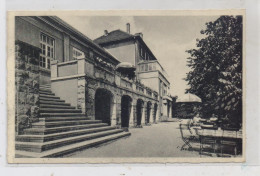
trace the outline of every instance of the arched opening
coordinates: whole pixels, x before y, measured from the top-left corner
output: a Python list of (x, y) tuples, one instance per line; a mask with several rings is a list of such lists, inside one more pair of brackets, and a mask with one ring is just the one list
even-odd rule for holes
[(129, 125), (129, 121), (131, 110), (132, 99), (131, 97), (127, 95), (123, 95), (121, 99), (121, 127), (127, 127), (128, 129)]
[(136, 121), (136, 125), (139, 126), (141, 125), (142, 116), (144, 104), (143, 100), (139, 99), (137, 100), (136, 111), (137, 115), (136, 118), (137, 116)]
[(158, 106), (156, 102), (154, 105), (153, 118), (153, 122), (156, 122), (156, 118), (157, 110)]
[(95, 94), (95, 119), (98, 120), (102, 120), (102, 123), (108, 123), (106, 124), (111, 125), (111, 116), (112, 102), (113, 96), (111, 92), (105, 89), (98, 89)]
[(151, 122), (150, 121), (151, 107), (152, 103), (149, 101), (147, 103), (147, 124)]

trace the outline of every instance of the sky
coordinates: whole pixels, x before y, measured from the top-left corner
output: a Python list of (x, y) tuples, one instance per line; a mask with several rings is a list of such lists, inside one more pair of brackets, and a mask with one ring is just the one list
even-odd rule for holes
[(200, 30), (205, 29), (205, 22), (215, 21), (220, 16), (75, 16), (69, 16), (58, 16), (62, 19), (84, 34), (88, 37), (93, 40), (103, 35), (104, 35), (104, 30), (108, 30), (108, 32), (119, 29), (126, 31), (126, 23), (130, 23), (130, 30), (131, 34), (142, 32), (144, 41), (169, 75), (169, 81), (171, 85), (171, 95), (181, 97), (185, 94), (185, 89), (189, 87), (184, 79), (190, 70), (187, 66), (187, 59), (190, 55), (185, 51), (187, 50), (196, 48), (196, 39), (200, 39), (205, 37), (205, 35), (200, 34)]

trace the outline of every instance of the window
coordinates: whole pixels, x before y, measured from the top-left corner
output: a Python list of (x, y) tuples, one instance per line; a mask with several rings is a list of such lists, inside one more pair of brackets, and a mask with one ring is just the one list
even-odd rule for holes
[(50, 69), (50, 60), (53, 60), (54, 58), (54, 48), (55, 42), (54, 44), (55, 40), (50, 37), (44, 34), (41, 34), (40, 45), (41, 50), (40, 55), (40, 60), (39, 65), (42, 67)]
[(156, 70), (156, 63), (153, 63), (153, 70)]
[(142, 48), (140, 48), (140, 54), (142, 58), (144, 55), (144, 53)]
[(148, 71), (148, 66), (149, 65), (145, 64), (145, 71)]
[(152, 63), (150, 63), (149, 66), (149, 71), (152, 70)]
[(144, 71), (144, 65), (141, 65), (141, 70), (139, 71)]
[(85, 58), (85, 56), (84, 52), (81, 51), (75, 48), (73, 48), (73, 60), (76, 60), (80, 58)]

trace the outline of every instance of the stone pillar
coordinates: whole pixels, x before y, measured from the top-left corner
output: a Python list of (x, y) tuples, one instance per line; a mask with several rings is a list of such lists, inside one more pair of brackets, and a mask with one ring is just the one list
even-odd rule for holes
[(95, 119), (95, 108), (94, 110), (95, 105), (94, 107), (95, 101), (95, 94), (96, 90), (88, 86), (87, 88), (86, 95), (86, 113), (87, 117), (88, 117), (93, 120)]
[(147, 109), (145, 104), (147, 103), (144, 103), (142, 112), (142, 116), (141, 123), (142, 125), (146, 124), (146, 109)]
[(65, 62), (70, 60), (70, 38), (68, 34), (64, 33), (63, 34), (63, 42), (64, 56), (64, 60)]
[(149, 116), (148, 117), (148, 112), (147, 115), (147, 123), (149, 118), (149, 123), (150, 125), (153, 121), (153, 116), (152, 118), (153, 112), (154, 107), (153, 109), (151, 104)]
[(169, 118), (172, 118), (172, 102), (169, 102)]
[(154, 124), (155, 122), (156, 124), (156, 116), (155, 107), (153, 106), (152, 119)]
[(86, 81), (85, 77), (82, 77), (78, 78), (78, 85), (77, 92), (78, 90), (77, 95), (78, 93), (77, 102), (77, 108), (82, 110), (82, 114), (86, 114)]
[(112, 107), (111, 120), (111, 126), (116, 126), (117, 124), (117, 115), (116, 117), (117, 113), (117, 105), (115, 96), (112, 103)]
[(159, 108), (159, 104), (157, 107), (156, 118), (156, 122), (160, 121), (159, 120), (160, 114)]
[(121, 96), (118, 96), (117, 94), (116, 99), (116, 125), (117, 127), (121, 127)]
[(131, 109), (130, 117), (129, 122), (129, 127), (134, 127), (135, 126), (136, 112), (136, 104), (132, 102)]

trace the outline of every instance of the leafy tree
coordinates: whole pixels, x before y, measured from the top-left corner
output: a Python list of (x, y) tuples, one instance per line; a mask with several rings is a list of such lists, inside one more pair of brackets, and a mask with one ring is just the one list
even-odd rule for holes
[(206, 29), (200, 32), (206, 36), (200, 40), (197, 39), (197, 48), (186, 51), (190, 54), (187, 62), (191, 70), (187, 75), (186, 80), (191, 87), (185, 91), (199, 96), (202, 100), (202, 112), (205, 116), (209, 116), (214, 113), (219, 115), (220, 117), (228, 119), (231, 126), (236, 126), (242, 122), (242, 16), (221, 16), (215, 21), (206, 23)]

